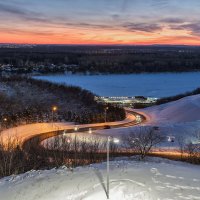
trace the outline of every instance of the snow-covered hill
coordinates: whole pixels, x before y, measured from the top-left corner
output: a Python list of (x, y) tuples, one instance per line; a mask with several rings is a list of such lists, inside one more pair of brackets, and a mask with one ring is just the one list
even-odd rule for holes
[(185, 98), (172, 102), (164, 104), (158, 106), (154, 106), (143, 110), (150, 118), (150, 121), (147, 123), (154, 123), (156, 124), (161, 123), (159, 124), (168, 123), (175, 123), (192, 122), (200, 120), (200, 95), (196, 95), (192, 96), (186, 97)]
[(147, 115), (149, 120), (146, 124), (148, 125), (155, 126), (159, 126), (161, 131), (165, 134), (170, 136), (171, 135), (175, 136), (177, 138), (183, 137), (186, 141), (190, 141), (194, 143), (196, 143), (200, 142), (200, 95), (196, 95), (192, 96), (186, 97), (176, 101), (157, 106), (154, 106), (143, 110), (143, 112)]
[[(149, 158), (146, 162), (130, 160), (111, 161), (110, 184), (110, 200), (180, 200), (184, 199), (191, 200), (200, 200), (200, 166), (193, 165), (156, 158)], [(106, 163), (101, 164), (97, 164), (86, 167), (80, 167), (73, 170), (73, 171), (63, 167), (59, 169), (55, 169), (42, 171), (31, 171), (21, 175), (7, 177), (0, 180), (0, 199), (5, 200), (85, 200), (106, 200), (106, 191)]]

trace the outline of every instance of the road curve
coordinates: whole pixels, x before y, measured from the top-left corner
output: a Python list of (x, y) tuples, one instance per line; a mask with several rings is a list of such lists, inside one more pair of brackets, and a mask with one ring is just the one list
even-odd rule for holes
[[(17, 127), (9, 129), (7, 129), (0, 133), (1, 141), (2, 141), (6, 144), (10, 138), (16, 138), (16, 145), (18, 145), (25, 149), (26, 149), (27, 146), (31, 146), (29, 145), (34, 142), (35, 145), (39, 145), (40, 142), (51, 137), (53, 137), (62, 134), (65, 129), (67, 133), (73, 133), (75, 125), (72, 123), (40, 123), (36, 124), (31, 124)], [(89, 124), (78, 125), (79, 129), (78, 132), (85, 132), (89, 130), (90, 127), (93, 130), (100, 130), (105, 129), (105, 125), (110, 126), (111, 129), (116, 128), (122, 128), (134, 126), (145, 122), (146, 118), (142, 113), (138, 113), (132, 110), (128, 109), (126, 109), (126, 119), (122, 121), (112, 122)], [(141, 120), (142, 121), (136, 121), (136, 116), (140, 116)]]

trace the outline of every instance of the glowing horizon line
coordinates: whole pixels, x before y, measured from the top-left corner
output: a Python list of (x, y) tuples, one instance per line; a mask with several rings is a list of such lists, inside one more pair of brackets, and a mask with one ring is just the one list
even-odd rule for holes
[(200, 44), (196, 44), (178, 43), (145, 43), (132, 43), (128, 44), (124, 43), (61, 43), (63, 44), (59, 43), (27, 43), (9, 42), (0, 42), (0, 45), (4, 44), (21, 45), (52, 45), (69, 46), (199, 46), (200, 48)]

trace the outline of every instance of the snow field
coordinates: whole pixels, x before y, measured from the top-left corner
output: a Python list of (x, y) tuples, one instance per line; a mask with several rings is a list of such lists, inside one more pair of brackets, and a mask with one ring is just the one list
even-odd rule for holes
[[(110, 173), (110, 200), (181, 200), (185, 199), (190, 200), (200, 200), (200, 166), (196, 166), (184, 163), (157, 158), (148, 158), (145, 162), (141, 161), (124, 159), (113, 161), (111, 162)], [(55, 169), (42, 171), (31, 171), (21, 175), (7, 177), (0, 180), (0, 198), (6, 200), (28, 200), (26, 199), (48, 200), (106, 200), (106, 163), (96, 164), (85, 167), (79, 167), (72, 170), (63, 167), (59, 169)]]

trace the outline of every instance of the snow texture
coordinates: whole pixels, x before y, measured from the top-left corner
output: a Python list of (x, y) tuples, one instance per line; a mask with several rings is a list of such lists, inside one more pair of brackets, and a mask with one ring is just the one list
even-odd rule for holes
[[(116, 161), (112, 161), (110, 167), (110, 200), (181, 200), (185, 199), (190, 200), (200, 200), (200, 166), (199, 166), (157, 158), (147, 158), (147, 161), (128, 160), (124, 158)], [(72, 170), (65, 167), (57, 169), (38, 171), (31, 171), (21, 175), (15, 175), (1, 179), (0, 180), (0, 199), (5, 200), (86, 200), (106, 200), (106, 163), (96, 164), (85, 167), (79, 167)]]

